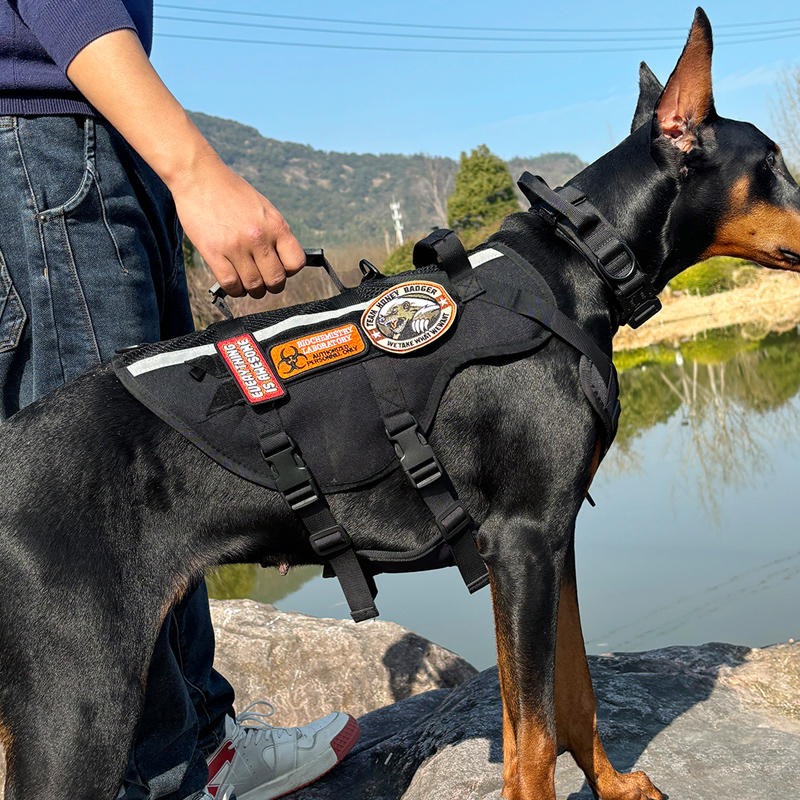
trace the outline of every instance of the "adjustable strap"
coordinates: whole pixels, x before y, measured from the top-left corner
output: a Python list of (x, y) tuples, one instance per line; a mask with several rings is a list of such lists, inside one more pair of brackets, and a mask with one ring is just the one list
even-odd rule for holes
[(531, 210), (536, 212), (555, 227), (557, 235), (569, 244), (584, 257), (612, 292), (620, 317), (620, 323), (636, 328), (660, 310), (661, 303), (649, 277), (643, 272), (630, 248), (619, 233), (587, 199), (576, 186), (566, 186), (553, 191), (543, 179), (525, 171), (517, 184), (531, 203)]
[(325, 499), (292, 439), (285, 431), (277, 411), (273, 409), (263, 411), (252, 409), (251, 417), (255, 422), (261, 451), (270, 468), (278, 490), (293, 512), (298, 516), (309, 532), (309, 543), (316, 554), (328, 562), (339, 580), (353, 618), (356, 623), (379, 615), (374, 603), (375, 590), (373, 582), (367, 578), (357, 557), (351, 540), (344, 528), (335, 520)]
[(589, 358), (597, 369), (606, 385), (610, 383), (613, 367), (611, 361), (590, 336), (557, 308), (541, 296), (523, 291), (518, 287), (492, 280), (485, 275), (482, 279), (484, 291), (483, 300), (535, 320), (548, 329), (565, 342)]
[(439, 532), (451, 549), (454, 560), (471, 594), (488, 584), (488, 573), (485, 562), (478, 551), (474, 534), (477, 526), (459, 499), (447, 474), (420, 429), (416, 420), (409, 411), (390, 359), (385, 357), (379, 357), (363, 362), (384, 421), (387, 435), (393, 445), (405, 474), (433, 515)]

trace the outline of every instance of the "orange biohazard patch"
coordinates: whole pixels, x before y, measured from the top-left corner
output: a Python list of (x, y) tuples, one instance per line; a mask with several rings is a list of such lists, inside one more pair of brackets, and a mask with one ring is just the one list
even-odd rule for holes
[(365, 351), (366, 345), (355, 324), (347, 324), (340, 327), (315, 333), (289, 341), (271, 348), (270, 355), (280, 377), (284, 379), (300, 375), (305, 372), (355, 356)]
[(278, 399), (285, 395), (286, 391), (277, 380), (253, 337), (248, 334), (243, 334), (234, 338), (218, 342), (216, 346), (234, 377), (248, 402), (255, 404)]

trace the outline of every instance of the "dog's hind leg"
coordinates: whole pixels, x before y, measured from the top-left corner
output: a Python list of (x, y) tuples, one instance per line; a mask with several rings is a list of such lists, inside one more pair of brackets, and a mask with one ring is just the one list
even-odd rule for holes
[(85, 659), (68, 657), (62, 652), (57, 654), (51, 644), (27, 650), (24, 674), (14, 673), (14, 692), (2, 691), (2, 729), (7, 758), (6, 800), (112, 800), (116, 797), (126, 769), (127, 757), (141, 703), (144, 663), (132, 672), (122, 668), (122, 662), (131, 662), (110, 643), (100, 652), (94, 643), (87, 643)]
[(138, 606), (115, 603), (112, 596), (81, 594), (81, 575), (64, 576), (64, 583), (51, 578), (48, 592), (43, 592), (32, 571), (6, 569), (0, 558), (0, 583), (12, 589), (3, 602), (3, 625), (0, 629), (0, 673), (5, 677), (0, 686), (0, 729), (7, 756), (6, 800), (114, 800), (125, 773), (127, 758), (142, 700), (146, 669), (156, 632), (154, 623), (144, 624), (137, 621)]
[(595, 795), (603, 800), (663, 800), (663, 796), (644, 773), (619, 774), (609, 762), (598, 734), (595, 699), (586, 657), (577, 600), (574, 543), (569, 547), (562, 577), (558, 619), (555, 683), (555, 706), (558, 746), (569, 751), (584, 774)]

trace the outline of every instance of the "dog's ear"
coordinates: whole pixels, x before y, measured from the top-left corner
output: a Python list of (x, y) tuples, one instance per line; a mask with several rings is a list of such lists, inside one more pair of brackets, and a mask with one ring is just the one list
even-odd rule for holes
[(680, 58), (657, 104), (653, 121), (653, 135), (666, 137), (674, 146), (685, 152), (690, 151), (697, 141), (696, 134), (698, 126), (714, 113), (711, 72), (711, 64), (713, 44), (710, 23), (704, 11), (698, 7), (688, 39)]
[(644, 124), (652, 121), (655, 107), (662, 93), (664, 88), (645, 62), (641, 62), (639, 72), (639, 97), (631, 128), (631, 134)]

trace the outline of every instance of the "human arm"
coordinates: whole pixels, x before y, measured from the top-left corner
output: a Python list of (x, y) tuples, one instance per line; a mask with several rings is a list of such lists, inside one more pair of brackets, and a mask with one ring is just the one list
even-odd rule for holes
[(221, 286), (231, 295), (238, 296), (245, 292), (261, 298), (266, 291), (278, 292), (283, 289), (285, 277), (299, 271), (305, 262), (304, 253), (283, 218), (270, 202), (224, 164), (158, 76), (133, 29), (120, 29), (99, 36), (80, 50), (66, 67), (66, 74), (89, 102), (111, 123), (162, 179), (172, 192), (180, 220), (189, 238), (208, 264)]

